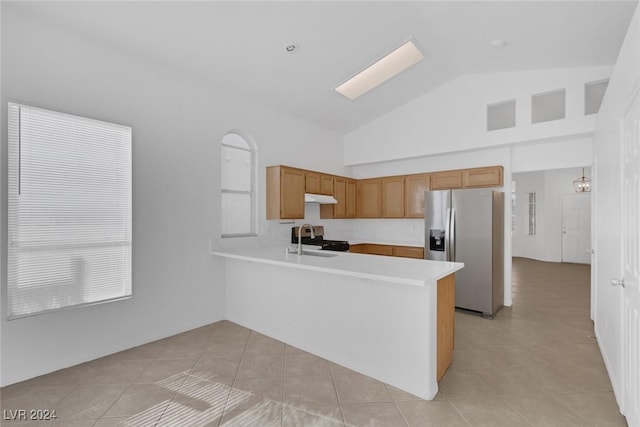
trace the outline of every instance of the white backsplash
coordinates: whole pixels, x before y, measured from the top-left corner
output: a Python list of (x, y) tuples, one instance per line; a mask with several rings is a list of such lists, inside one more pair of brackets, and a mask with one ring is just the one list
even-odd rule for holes
[(375, 243), (402, 244), (420, 246), (424, 245), (424, 220), (418, 219), (320, 219), (320, 204), (309, 203), (305, 205), (305, 220), (262, 220), (260, 224), (260, 232), (258, 237), (216, 239), (212, 240), (212, 249), (229, 249), (254, 246), (290, 246), (291, 228), (299, 226), (305, 223), (324, 226), (326, 240), (344, 240)]

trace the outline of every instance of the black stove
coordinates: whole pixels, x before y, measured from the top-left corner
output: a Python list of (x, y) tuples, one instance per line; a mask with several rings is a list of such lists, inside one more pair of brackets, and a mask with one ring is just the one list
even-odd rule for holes
[[(330, 240), (324, 239), (324, 230), (323, 226), (313, 226), (315, 237), (311, 239), (311, 234), (308, 228), (302, 230), (301, 237), (301, 244), (319, 246), (323, 250), (340, 251), (348, 251), (350, 246), (348, 241), (336, 240)], [(298, 244), (298, 235), (299, 227), (292, 227), (291, 238), (291, 243)]]

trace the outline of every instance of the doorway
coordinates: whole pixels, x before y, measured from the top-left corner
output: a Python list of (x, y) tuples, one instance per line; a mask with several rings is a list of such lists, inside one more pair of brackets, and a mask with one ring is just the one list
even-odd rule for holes
[(580, 194), (562, 194), (562, 249), (561, 261), (569, 263), (591, 264), (591, 198), (589, 193), (584, 193)]
[[(572, 168), (514, 173), (511, 178), (515, 181), (512, 208), (514, 212), (512, 219), (512, 256), (558, 263), (562, 262), (584, 264), (591, 264), (591, 193), (576, 193), (572, 182), (582, 175), (582, 168)], [(586, 175), (591, 176), (591, 168), (585, 168)]]

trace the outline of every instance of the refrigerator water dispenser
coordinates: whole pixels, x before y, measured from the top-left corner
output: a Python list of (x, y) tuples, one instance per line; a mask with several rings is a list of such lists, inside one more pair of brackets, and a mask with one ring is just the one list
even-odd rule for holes
[(445, 251), (445, 230), (439, 229), (430, 229), (430, 250), (437, 251)]

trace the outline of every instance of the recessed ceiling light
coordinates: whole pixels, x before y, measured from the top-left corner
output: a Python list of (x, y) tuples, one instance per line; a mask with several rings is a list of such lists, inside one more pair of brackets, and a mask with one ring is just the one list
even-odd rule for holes
[(499, 38), (491, 41), (491, 45), (495, 48), (500, 48), (505, 47), (507, 43), (506, 42), (505, 40)]
[(382, 58), (349, 79), (334, 88), (334, 90), (353, 101), (360, 96), (422, 60), (424, 56), (412, 41), (408, 41)]
[(298, 47), (298, 45), (294, 43), (291, 43), (285, 47), (285, 51), (288, 53), (293, 53), (297, 51)]

